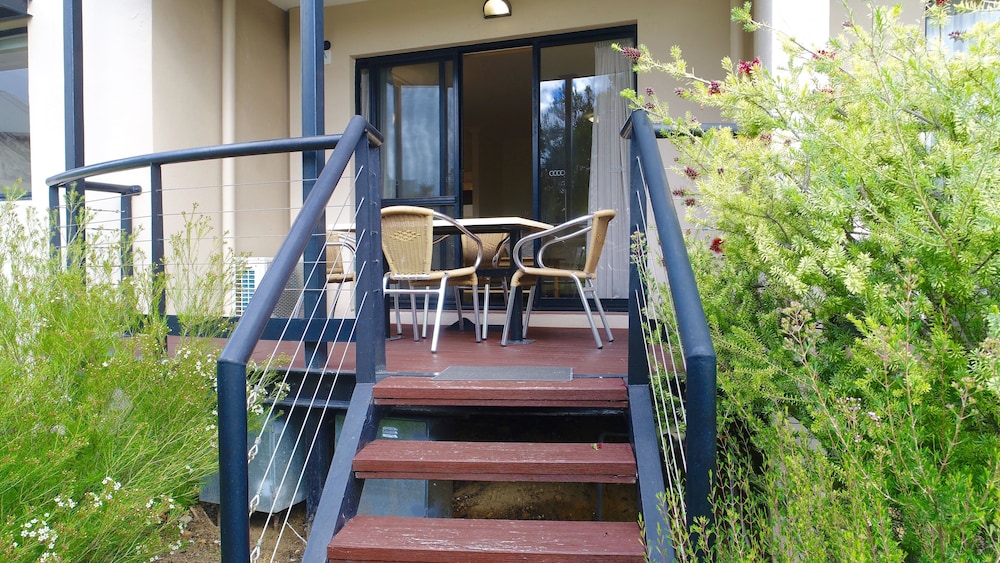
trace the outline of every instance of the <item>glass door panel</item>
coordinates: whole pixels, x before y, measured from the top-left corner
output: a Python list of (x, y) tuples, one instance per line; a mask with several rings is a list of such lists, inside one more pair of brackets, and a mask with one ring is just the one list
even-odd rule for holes
[[(382, 148), (383, 178), (383, 199), (426, 200), (443, 197), (455, 198), (456, 126), (457, 103), (453, 80), (453, 64), (450, 60), (384, 67), (380, 71), (377, 124), (383, 131), (385, 141)], [(438, 205), (448, 206), (448, 202), (441, 201)], [(454, 214), (450, 208), (445, 213)]]
[[(539, 85), (539, 165), (538, 191), (540, 220), (550, 223), (557, 224), (588, 213), (590, 182), (594, 104), (594, 51), (593, 42), (541, 48), (541, 79)], [(546, 249), (546, 265), (560, 268), (582, 266), (585, 237), (554, 245)], [(564, 288), (550, 280), (545, 280), (541, 287), (542, 298), (576, 297), (574, 288)]]

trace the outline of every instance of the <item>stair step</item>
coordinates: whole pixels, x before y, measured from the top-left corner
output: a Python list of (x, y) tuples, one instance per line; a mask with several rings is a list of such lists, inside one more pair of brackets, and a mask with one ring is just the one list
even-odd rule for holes
[(429, 377), (409, 376), (392, 376), (376, 383), (372, 392), (376, 405), (417, 406), (455, 406), (546, 407), (626, 408), (628, 404), (628, 392), (624, 380), (618, 377), (598, 378), (578, 378), (567, 381), (460, 380), (437, 380)]
[(635, 483), (637, 471), (634, 455), (630, 445), (626, 443), (602, 443), (455, 442), (442, 441), (375, 440), (360, 450), (354, 458), (353, 467), (357, 477), (363, 479), (414, 479), (480, 481)]
[(596, 562), (607, 563), (644, 561), (644, 549), (640, 542), (641, 532), (636, 522), (544, 521), (446, 519), (357, 516), (351, 520), (337, 533), (328, 547), (329, 562), (363, 561), (368, 562), (508, 562)]

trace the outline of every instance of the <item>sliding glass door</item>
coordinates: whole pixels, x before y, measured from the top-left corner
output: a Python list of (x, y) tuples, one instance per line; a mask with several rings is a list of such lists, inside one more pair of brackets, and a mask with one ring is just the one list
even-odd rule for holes
[[(618, 134), (628, 114), (620, 93), (622, 89), (634, 87), (629, 62), (612, 48), (612, 43), (631, 45), (631, 37), (621, 37), (614, 40), (589, 41), (543, 47), (539, 53), (540, 69), (538, 88), (538, 180), (539, 219), (552, 224), (558, 224), (600, 209), (614, 209), (618, 215), (609, 227), (609, 234), (598, 272), (598, 295), (607, 300), (627, 299), (629, 259), (628, 183), (625, 144)], [(546, 265), (562, 268), (581, 268), (585, 254), (584, 237), (551, 246), (546, 252)], [(577, 297), (575, 285), (546, 279), (541, 285), (541, 307), (546, 308), (572, 308)]]

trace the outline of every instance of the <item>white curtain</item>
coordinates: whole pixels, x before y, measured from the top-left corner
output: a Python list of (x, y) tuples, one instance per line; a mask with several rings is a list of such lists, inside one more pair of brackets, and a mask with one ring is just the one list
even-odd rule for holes
[[(594, 82), (594, 114), (589, 195), (589, 210), (612, 209), (617, 210), (617, 217), (609, 224), (609, 232), (599, 268), (596, 286), (600, 298), (628, 298), (630, 245), (628, 144), (620, 137), (620, 131), (628, 116), (627, 104), (620, 94), (622, 90), (633, 87), (630, 60), (611, 48), (612, 41), (602, 41), (595, 44), (596, 75)], [(632, 46), (631, 40), (618, 40), (620, 46)]]
[(925, 33), (928, 38), (939, 40), (946, 49), (952, 52), (967, 52), (968, 48), (963, 41), (951, 39), (950, 34), (958, 32), (966, 31), (979, 22), (993, 22), (1000, 21), (1000, 10), (983, 10), (973, 12), (952, 14), (944, 26), (936, 27), (929, 22), (925, 22)]

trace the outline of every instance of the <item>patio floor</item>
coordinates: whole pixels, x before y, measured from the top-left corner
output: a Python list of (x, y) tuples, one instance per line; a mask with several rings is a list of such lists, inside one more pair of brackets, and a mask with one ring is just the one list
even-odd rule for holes
[[(528, 343), (500, 345), (500, 330), (490, 330), (487, 340), (476, 344), (471, 328), (461, 332), (454, 327), (441, 328), (437, 353), (430, 353), (430, 338), (414, 341), (411, 327), (403, 326), (403, 336), (386, 340), (386, 371), (409, 374), (437, 374), (451, 366), (487, 366), (508, 367), (527, 366), (535, 368), (570, 368), (573, 375), (627, 375), (628, 355), (628, 331), (621, 329), (613, 330), (616, 340), (608, 343), (602, 330), (603, 349), (598, 349), (588, 328), (530, 327)], [(293, 343), (279, 344), (275, 350), (275, 342), (263, 341), (258, 344), (253, 355), (255, 360), (264, 362), (274, 353), (296, 358), (292, 365), (302, 367), (304, 363), (300, 345)], [(348, 371), (355, 370), (354, 344), (336, 343), (330, 350), (328, 367)]]
[(500, 346), (500, 330), (490, 331), (487, 340), (476, 344), (472, 330), (459, 331), (455, 328), (442, 328), (437, 353), (431, 354), (429, 338), (416, 343), (412, 336), (412, 330), (404, 326), (404, 337), (386, 342), (387, 371), (426, 373), (438, 373), (450, 366), (518, 366), (571, 368), (574, 375), (622, 375), (627, 373), (628, 355), (627, 330), (613, 331), (617, 340), (608, 343), (602, 329), (603, 349), (598, 349), (588, 328), (567, 328), (531, 327), (528, 334), (530, 343)]

